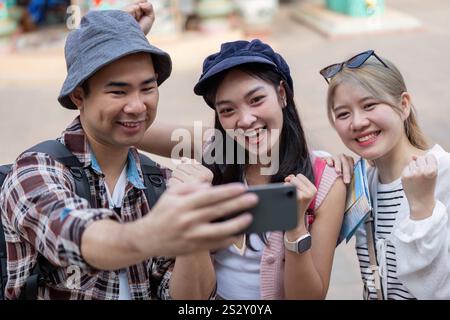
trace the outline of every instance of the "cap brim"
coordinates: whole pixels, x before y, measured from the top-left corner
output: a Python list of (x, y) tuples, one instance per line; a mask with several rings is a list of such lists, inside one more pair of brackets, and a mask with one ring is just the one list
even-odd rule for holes
[(237, 66), (252, 63), (258, 63), (270, 65), (276, 68), (276, 64), (269, 60), (260, 56), (236, 56), (234, 57), (230, 57), (220, 62), (215, 65), (203, 75), (201, 77), (197, 83), (194, 88), (194, 93), (201, 96), (205, 95), (205, 91), (208, 86), (208, 81), (213, 77), (224, 71), (225, 71)]

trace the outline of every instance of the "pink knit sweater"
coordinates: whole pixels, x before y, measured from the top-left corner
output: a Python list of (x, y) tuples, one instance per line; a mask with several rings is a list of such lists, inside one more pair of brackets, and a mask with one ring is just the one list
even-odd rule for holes
[[(260, 277), (261, 275), (261, 298), (266, 300), (271, 299), (284, 299), (284, 249), (283, 232), (277, 231), (279, 232), (272, 232), (268, 239), (268, 244), (265, 246), (261, 260)], [(315, 212), (319, 208), (338, 176), (333, 168), (325, 166), (318, 188), (314, 208)]]

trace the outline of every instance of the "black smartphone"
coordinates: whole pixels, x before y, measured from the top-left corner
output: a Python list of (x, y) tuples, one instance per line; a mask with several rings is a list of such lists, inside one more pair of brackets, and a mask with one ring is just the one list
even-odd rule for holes
[[(281, 183), (276, 183), (274, 184), (270, 184), (254, 186), (249, 187), (247, 192), (255, 193), (258, 196), (259, 200), (258, 204), (253, 208), (245, 211), (250, 212), (253, 216), (253, 220), (249, 227), (240, 233), (264, 233), (270, 231), (276, 231), (289, 230), (295, 228), (298, 223), (298, 208), (296, 187), (292, 185), (285, 185)], [(238, 213), (216, 221), (222, 221), (236, 216), (242, 213)]]

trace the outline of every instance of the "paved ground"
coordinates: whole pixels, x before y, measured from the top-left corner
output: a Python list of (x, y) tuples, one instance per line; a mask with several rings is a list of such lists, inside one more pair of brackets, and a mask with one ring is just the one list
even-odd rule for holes
[[(335, 153), (346, 150), (327, 122), (325, 110), (326, 84), (317, 72), (325, 65), (342, 60), (352, 54), (371, 48), (396, 63), (404, 75), (425, 132), (435, 141), (450, 150), (448, 125), (450, 119), (448, 102), (450, 98), (450, 65), (447, 58), (450, 47), (450, 1), (444, 0), (423, 1), (419, 0), (389, 0), (386, 4), (420, 19), (425, 25), (420, 31), (369, 35), (362, 35), (330, 40), (291, 19), (292, 6), (283, 7), (274, 24), (274, 32), (267, 40), (282, 53), (290, 65), (295, 84), (296, 98), (301, 116), (312, 146)], [(0, 55), (0, 164), (12, 161), (20, 151), (40, 140), (57, 136), (75, 114), (58, 106), (56, 98), (65, 75), (62, 45), (54, 45), (41, 49), (23, 49), (18, 52)], [(202, 59), (208, 54), (217, 50), (221, 42), (242, 37), (239, 31), (211, 36), (188, 34), (176, 39), (154, 39), (155, 43), (172, 54), (174, 63), (173, 77), (161, 87), (159, 118), (187, 123), (200, 119), (210, 124), (213, 115), (201, 99), (192, 93), (192, 88), (199, 76)], [(360, 299), (361, 287), (353, 244), (342, 245), (337, 249), (328, 299)]]

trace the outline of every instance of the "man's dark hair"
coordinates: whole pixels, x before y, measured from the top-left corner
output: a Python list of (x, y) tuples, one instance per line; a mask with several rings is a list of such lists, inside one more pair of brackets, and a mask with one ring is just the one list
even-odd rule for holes
[(86, 79), (81, 85), (81, 87), (86, 97), (87, 96), (90, 94), (89, 79)]

